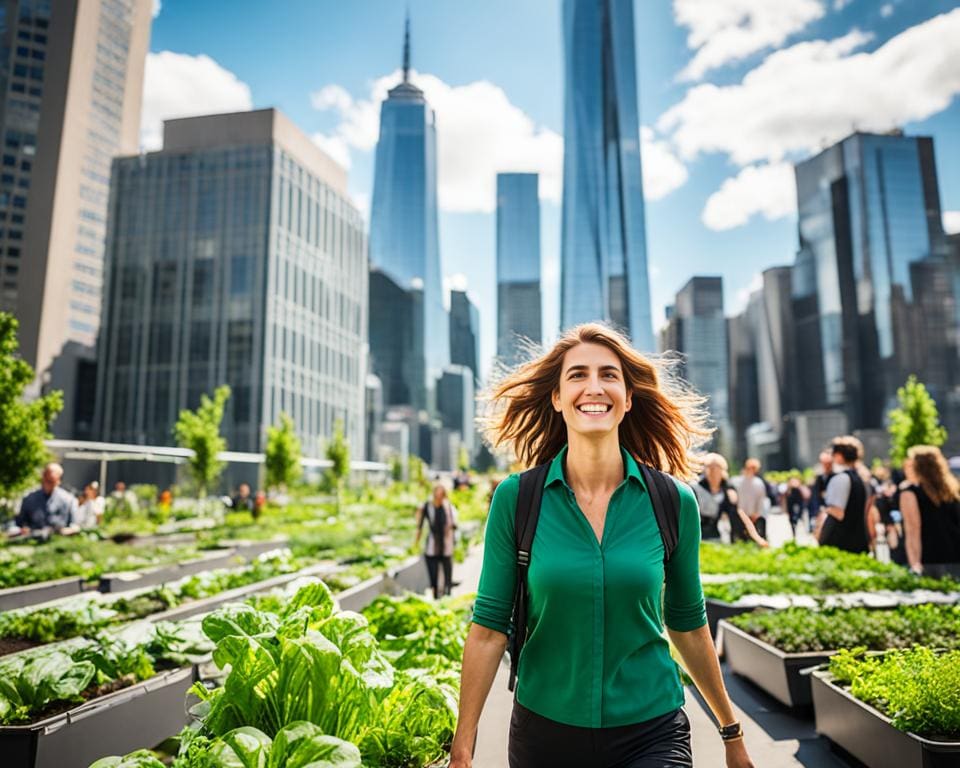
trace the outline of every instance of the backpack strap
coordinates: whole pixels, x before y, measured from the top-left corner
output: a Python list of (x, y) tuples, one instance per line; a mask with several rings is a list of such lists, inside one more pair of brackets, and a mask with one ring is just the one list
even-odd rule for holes
[(515, 538), (517, 550), (517, 572), (509, 641), (509, 649), (511, 660), (508, 690), (514, 691), (520, 653), (526, 639), (527, 631), (527, 578), (532, 546), (540, 512), (543, 489), (550, 463), (544, 463), (520, 474), (520, 482), (515, 512)]
[(679, 490), (671, 476), (645, 464), (638, 464), (651, 497), (651, 502), (660, 532), (664, 547), (664, 564), (669, 561), (677, 545), (679, 538), (679, 521), (680, 501)]

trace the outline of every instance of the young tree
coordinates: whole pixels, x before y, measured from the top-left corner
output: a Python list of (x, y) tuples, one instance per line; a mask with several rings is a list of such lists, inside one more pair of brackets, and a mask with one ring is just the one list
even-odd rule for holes
[(195, 455), (188, 460), (189, 471), (197, 487), (198, 495), (201, 499), (206, 496), (207, 489), (215, 485), (225, 465), (216, 455), (226, 449), (227, 445), (220, 432), (226, 402), (230, 396), (231, 391), (229, 385), (222, 385), (215, 390), (213, 400), (204, 393), (197, 411), (182, 410), (173, 430), (177, 442), (180, 447), (193, 450)]
[(888, 431), (891, 437), (891, 460), (895, 466), (901, 466), (910, 448), (916, 445), (925, 445), (940, 446), (946, 441), (947, 435), (946, 429), (940, 424), (937, 406), (924, 385), (915, 375), (910, 375), (904, 386), (899, 388), (897, 392), (899, 406), (888, 413), (889, 421)]
[(39, 469), (50, 457), (43, 440), (50, 438), (50, 426), (63, 407), (62, 392), (54, 391), (28, 402), (23, 399), (24, 390), (34, 378), (33, 368), (18, 356), (17, 319), (11, 314), (0, 312), (0, 500), (11, 499), (37, 478)]
[(293, 422), (289, 415), (282, 411), (277, 424), (268, 428), (265, 456), (266, 484), (268, 488), (288, 486), (295, 482), (301, 475), (301, 443), (295, 432)]
[(349, 473), (350, 457), (349, 446), (344, 434), (343, 420), (337, 419), (334, 425), (334, 434), (325, 451), (326, 458), (333, 463), (328, 472), (335, 488), (337, 513), (339, 514), (341, 503), (341, 493), (343, 481)]

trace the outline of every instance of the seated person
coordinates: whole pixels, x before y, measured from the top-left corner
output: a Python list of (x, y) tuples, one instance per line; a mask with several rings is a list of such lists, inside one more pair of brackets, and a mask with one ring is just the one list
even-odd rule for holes
[(247, 482), (241, 482), (238, 488), (238, 493), (232, 498), (232, 508), (236, 511), (245, 511), (254, 512), (255, 508), (255, 500), (251, 493), (251, 487)]
[(78, 510), (77, 499), (59, 486), (63, 475), (63, 467), (56, 463), (49, 463), (44, 468), (41, 481), (41, 487), (25, 496), (14, 522), (17, 529), (12, 531), (12, 535), (27, 535), (48, 529), (64, 534), (76, 533), (79, 529), (76, 525)]

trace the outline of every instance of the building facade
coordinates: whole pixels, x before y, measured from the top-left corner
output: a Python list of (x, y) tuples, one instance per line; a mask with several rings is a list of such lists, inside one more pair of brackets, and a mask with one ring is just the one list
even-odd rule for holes
[(479, 385), (480, 377), (479, 358), (480, 324), (479, 310), (471, 300), (465, 291), (451, 290), (450, 295), (450, 350), (451, 364), (464, 366), (471, 371), (475, 385)]
[[(450, 365), (444, 371), (438, 382), (438, 409), (440, 413), (442, 428), (457, 435), (456, 440), (458, 445), (466, 449), (468, 457), (472, 458), (476, 450), (474, 420), (475, 411), (474, 404), (474, 389), (472, 372), (464, 366)], [(452, 465), (448, 468), (456, 468), (456, 456), (452, 462), (443, 462)]]
[(65, 408), (53, 425), (57, 436), (86, 435), (93, 415), (87, 391), (100, 318), (105, 237), (111, 161), (115, 155), (135, 153), (138, 149), (143, 80), (151, 19), (151, 0), (3, 0), (0, 4), (0, 129), (4, 142), (0, 170), (0, 310), (14, 313), (19, 320), (21, 356), (37, 370), (39, 386), (64, 389)]
[(561, 330), (581, 322), (604, 320), (627, 332), (638, 349), (651, 352), (654, 348), (649, 287), (641, 165), (634, 31), (633, 0), (597, 0), (593, 2), (563, 1), (563, 26), (565, 58), (564, 166), (561, 250)]
[(202, 395), (225, 383), (232, 389), (222, 429), (232, 450), (261, 451), (267, 429), (284, 411), (292, 417), (306, 456), (319, 456), (340, 418), (354, 455), (364, 455), (368, 269), (362, 217), (346, 196), (346, 174), (278, 111), (267, 110), (166, 121), (162, 151), (115, 160), (110, 209), (107, 294), (101, 338), (97, 404), (103, 441), (168, 445), (179, 410), (196, 407)]
[[(450, 360), (449, 322), (443, 299), (438, 230), (436, 146), (435, 116), (422, 91), (409, 81), (409, 26), (404, 48), (403, 81), (390, 91), (380, 110), (380, 132), (376, 152), (374, 182), (370, 217), (369, 266), (395, 285), (391, 292), (420, 292), (419, 317), (414, 323), (416, 337), (405, 335), (403, 340), (413, 345), (407, 350), (395, 350), (383, 345), (381, 340), (397, 337), (392, 329), (381, 325), (393, 323), (390, 313), (370, 314), (372, 372), (384, 380), (385, 406), (408, 404), (418, 409), (434, 411), (434, 383)], [(416, 361), (404, 369), (410, 378), (400, 389), (387, 383), (395, 373), (389, 360), (398, 354)], [(376, 307), (377, 296), (370, 294), (370, 306)]]
[(729, 422), (730, 417), (728, 400), (729, 388), (727, 330), (723, 309), (723, 291), (722, 278), (717, 276), (694, 276), (677, 293), (663, 337), (663, 351), (674, 350), (681, 355), (680, 373), (696, 390), (706, 397), (712, 425), (718, 432), (713, 445), (722, 447), (730, 431)]
[(542, 341), (541, 250), (538, 175), (530, 173), (498, 173), (497, 178), (497, 198), (496, 231), (498, 301), (497, 332), (497, 356), (506, 365), (513, 365), (525, 358), (527, 342), (539, 345)]

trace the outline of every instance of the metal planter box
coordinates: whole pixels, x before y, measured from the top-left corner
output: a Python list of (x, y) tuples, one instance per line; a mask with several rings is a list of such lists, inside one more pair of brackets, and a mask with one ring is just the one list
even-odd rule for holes
[(429, 587), (429, 578), (423, 558), (418, 555), (409, 559), (399, 566), (388, 573), (389, 588), (392, 593), (397, 593), (408, 591), (421, 594)]
[(733, 672), (749, 680), (788, 707), (808, 707), (812, 705), (810, 675), (800, 675), (801, 670), (819, 665), (827, 661), (834, 651), (799, 653), (787, 653), (745, 632), (726, 621), (721, 620), (719, 627), (722, 631), (725, 660)]
[(718, 625), (719, 621), (737, 615), (755, 610), (756, 606), (739, 605), (710, 598), (706, 598), (705, 603), (708, 623), (712, 637), (717, 641)]
[(83, 582), (81, 578), (76, 576), (55, 580), (8, 588), (0, 590), (0, 611), (4, 611), (38, 604), (60, 598), (79, 594), (83, 588)]
[(887, 717), (872, 707), (860, 701), (832, 682), (832, 677), (827, 671), (815, 671), (812, 676), (812, 694), (817, 732), (871, 768), (956, 768), (960, 763), (960, 742), (936, 742), (894, 728)]
[(195, 666), (164, 673), (130, 687), (84, 703), (73, 709), (29, 725), (0, 727), (0, 752), (4, 768), (67, 768), (87, 766), (102, 756), (122, 754), (141, 748), (152, 746), (179, 732), (188, 721), (185, 706), (185, 695), (197, 676)]
[(193, 560), (145, 570), (108, 574), (101, 577), (98, 591), (106, 593), (114, 593), (166, 583), (207, 570), (230, 566), (236, 556), (233, 550), (217, 551)]

